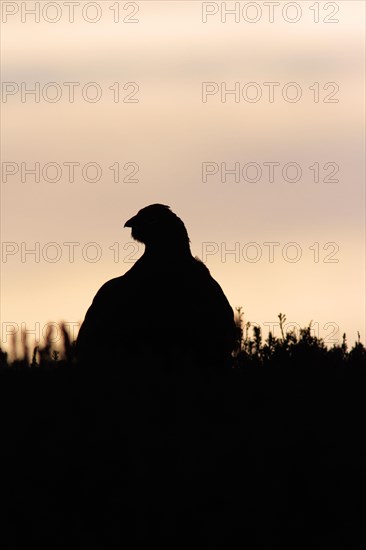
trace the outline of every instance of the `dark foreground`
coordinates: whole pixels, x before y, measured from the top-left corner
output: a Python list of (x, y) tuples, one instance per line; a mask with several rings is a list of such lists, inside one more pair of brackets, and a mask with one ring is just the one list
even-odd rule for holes
[(62, 365), (52, 368), (0, 368), (1, 430), (1, 549), (31, 548), (64, 549), (72, 545), (81, 549), (148, 548), (156, 542), (159, 548), (224, 548), (273, 549), (289, 545), (294, 549), (360, 549), (366, 547), (365, 504), (366, 491), (365, 440), (365, 369), (361, 365), (332, 367), (316, 364), (271, 368), (251, 365), (218, 373), (196, 372), (188, 374), (155, 376), (150, 369), (135, 375), (126, 370), (118, 375), (100, 373), (93, 378), (74, 366)]

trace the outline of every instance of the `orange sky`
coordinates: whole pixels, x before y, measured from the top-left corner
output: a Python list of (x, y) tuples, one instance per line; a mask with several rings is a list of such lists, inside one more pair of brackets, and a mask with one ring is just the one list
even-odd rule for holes
[[(352, 344), (359, 330), (365, 343), (364, 58), (364, 3), (360, 1), (318, 2), (282, 2), (274, 8), (272, 23), (268, 5), (262, 2), (239, 2), (240, 14), (223, 16), (221, 2), (171, 1), (149, 1), (131, 3), (117, 2), (82, 2), (74, 6), (74, 23), (65, 2), (39, 3), (39, 14), (31, 15), (35, 2), (2, 2), (1, 67), (2, 71), (1, 294), (1, 343), (7, 347), (11, 330), (31, 329), (39, 337), (48, 321), (80, 322), (96, 291), (104, 281), (124, 273), (143, 250), (132, 244), (129, 232), (122, 224), (139, 209), (155, 201), (170, 205), (187, 225), (194, 255), (201, 257), (224, 289), (232, 306), (242, 306), (247, 320), (260, 324), (267, 336), (270, 324), (278, 322), (277, 313), (286, 313), (288, 321), (303, 326), (313, 320), (316, 332), (330, 345), (339, 341), (344, 331)], [(25, 93), (33, 88), (39, 96)], [(226, 2), (228, 11), (236, 3)], [(309, 7), (317, 4), (319, 13)]]

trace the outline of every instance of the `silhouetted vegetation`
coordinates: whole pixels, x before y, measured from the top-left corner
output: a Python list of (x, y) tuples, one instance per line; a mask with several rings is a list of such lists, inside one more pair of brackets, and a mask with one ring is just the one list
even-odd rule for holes
[[(270, 330), (267, 338), (263, 340), (261, 328), (257, 326), (252, 327), (250, 322), (245, 323), (242, 308), (237, 307), (236, 314), (237, 339), (235, 349), (232, 354), (232, 359), (226, 364), (226, 368), (267, 367), (271, 366), (275, 369), (294, 364), (304, 364), (310, 369), (318, 365), (320, 369), (325, 366), (344, 367), (366, 367), (366, 349), (360, 340), (360, 333), (350, 350), (344, 332), (341, 344), (335, 344), (331, 347), (327, 347), (322, 339), (312, 334), (311, 322), (307, 327), (301, 328), (298, 336), (295, 330), (284, 332), (284, 325), (286, 321), (286, 316), (280, 313), (278, 317), (281, 337), (274, 337)], [(7, 352), (0, 350), (0, 368), (36, 368), (75, 367), (77, 363), (75, 348), (76, 341), (71, 342), (68, 333), (66, 325), (61, 322), (62, 343), (56, 348), (52, 348), (52, 328), (48, 332), (44, 346), (35, 345), (30, 361), (29, 348), (25, 337), (21, 343), (23, 350), (22, 355), (10, 360)], [(204, 341), (207, 355), (211, 357), (209, 341)], [(16, 355), (16, 341), (13, 340), (11, 354)], [(104, 343), (105, 355), (108, 356), (108, 340)], [(120, 349), (120, 358), (123, 363), (123, 349)], [(93, 357), (92, 346), (88, 356)], [(119, 345), (113, 342), (113, 348)], [(176, 340), (179, 341), (179, 334), (177, 334)], [(101, 363), (101, 369), (106, 367)]]
[(238, 336), (236, 349), (229, 364), (220, 370), (195, 367), (186, 371), (162, 370), (156, 357), (147, 362), (147, 355), (124, 358), (123, 351), (113, 368), (101, 362), (92, 372), (75, 360), (75, 346), (64, 327), (62, 349), (52, 349), (50, 333), (45, 344), (30, 351), (25, 341), (21, 355), (10, 360), (4, 351), (0, 352), (0, 385), (2, 460), (2, 513), (1, 548), (12, 549), (35, 547), (58, 549), (72, 544), (82, 549), (144, 548), (153, 543), (172, 549), (195, 546), (218, 548), (281, 549), (287, 544), (294, 548), (363, 548), (366, 538), (364, 522), (366, 477), (364, 448), (366, 351), (359, 339), (349, 349), (345, 335), (341, 344), (329, 348), (312, 334), (311, 325), (297, 333), (284, 333), (285, 317), (280, 313), (281, 337), (263, 337), (260, 328), (248, 326), (239, 307), (236, 320)]
[(325, 345), (323, 339), (313, 335), (311, 323), (307, 327), (300, 329), (298, 336), (295, 330), (284, 332), (284, 325), (286, 321), (286, 315), (278, 314), (281, 337), (274, 337), (270, 330), (267, 339), (263, 342), (261, 328), (254, 325), (252, 337), (249, 336), (250, 323), (244, 323), (242, 308), (236, 309), (237, 314), (236, 321), (238, 332), (238, 339), (233, 366), (238, 368), (249, 366), (270, 366), (282, 368), (292, 365), (303, 366), (309, 370), (313, 368), (336, 367), (366, 367), (366, 349), (360, 341), (360, 334), (349, 351), (345, 332), (343, 335), (341, 344), (335, 344), (329, 348)]

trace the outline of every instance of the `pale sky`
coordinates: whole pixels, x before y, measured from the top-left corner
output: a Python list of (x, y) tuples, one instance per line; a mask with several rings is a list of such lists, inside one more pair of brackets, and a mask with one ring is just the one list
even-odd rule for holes
[[(365, 344), (365, 104), (364, 3), (360, 1), (315, 2), (238, 2), (239, 12), (225, 15), (223, 6), (232, 10), (236, 2), (161, 1), (99, 2), (20, 2), (2, 2), (1, 49), (2, 91), (1, 153), (2, 163), (1, 202), (1, 346), (8, 347), (10, 331), (31, 330), (30, 346), (50, 322), (67, 321), (76, 329), (101, 284), (126, 272), (142, 251), (122, 224), (144, 206), (158, 202), (169, 205), (186, 224), (193, 254), (202, 258), (234, 307), (242, 305), (246, 320), (261, 325), (265, 337), (280, 312), (301, 328), (313, 320), (315, 332), (329, 344), (340, 342), (344, 331), (352, 345), (359, 331)], [(278, 325), (271, 328), (279, 336)]]

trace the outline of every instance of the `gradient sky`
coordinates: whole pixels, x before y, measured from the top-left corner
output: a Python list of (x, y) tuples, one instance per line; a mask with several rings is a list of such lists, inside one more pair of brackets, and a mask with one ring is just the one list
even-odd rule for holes
[[(361, 1), (319, 2), (319, 23), (314, 22), (313, 2), (297, 1), (301, 14), (288, 2), (280, 2), (270, 23), (268, 9), (263, 2), (240, 2), (240, 22), (229, 16), (221, 22), (220, 1), (207, 8), (220, 10), (202, 22), (202, 1), (149, 1), (120, 3), (120, 22), (114, 23), (113, 1), (96, 2), (99, 10), (80, 1), (71, 24), (65, 2), (53, 2), (38, 23), (22, 9), (34, 7), (34, 2), (2, 2), (1, 68), (3, 85), (33, 88), (39, 83), (41, 93), (39, 103), (29, 94), (23, 102), (20, 91), (2, 98), (1, 147), (2, 166), (1, 201), (1, 342), (6, 347), (9, 343), (8, 333), (25, 327), (41, 334), (48, 321), (80, 322), (99, 287), (107, 280), (126, 272), (144, 248), (131, 242), (130, 229), (123, 229), (124, 222), (141, 208), (156, 201), (167, 205), (183, 219), (190, 234), (192, 253), (202, 258), (223, 288), (232, 306), (243, 306), (246, 321), (260, 323), (267, 337), (269, 324), (278, 322), (277, 313), (285, 313), (288, 321), (304, 326), (313, 320), (316, 333), (330, 344), (339, 342), (344, 331), (352, 345), (359, 331), (365, 343), (365, 144), (364, 135), (365, 51), (365, 4)], [(98, 84), (103, 95), (98, 102), (85, 101), (81, 91), (90, 81)], [(300, 181), (286, 181), (281, 173), (286, 163), (296, 163), (301, 169)], [(217, 83), (218, 92), (202, 101), (202, 82)], [(121, 100), (134, 89), (130, 82), (138, 83), (137, 102), (127, 103)], [(231, 169), (239, 162), (239, 182), (232, 173), (222, 178), (221, 164)], [(46, 84), (56, 82), (62, 94), (58, 102), (44, 100), (42, 90), (51, 100), (56, 89)], [(219, 171), (202, 181), (202, 165), (206, 162)], [(227, 95), (224, 103), (219, 91), (234, 88), (237, 81), (241, 96)], [(97, 163), (103, 175), (94, 183), (95, 167), (81, 172), (86, 163)], [(31, 167), (40, 162), (40, 182), (23, 170)], [(69, 101), (66, 82), (78, 82), (73, 103)], [(51, 165), (43, 178), (42, 168), (50, 162), (61, 166), (59, 182)], [(285, 86), (292, 81), (303, 94), (298, 102), (290, 102), (296, 88)], [(254, 87), (244, 87), (253, 81), (263, 96), (253, 103)], [(277, 163), (273, 181), (269, 181), (267, 163)], [(119, 82), (120, 102), (115, 102), (111, 85)], [(122, 181), (137, 165), (139, 169), (133, 182)], [(268, 82), (276, 82), (273, 102), (269, 101)], [(76, 162), (74, 182), (69, 179), (69, 162)], [(114, 171), (108, 167), (120, 165), (120, 181), (114, 181)], [(23, 252), (40, 247), (39, 263), (34, 256)], [(295, 180), (295, 168), (289, 165), (286, 179)], [(275, 243), (273, 262), (269, 257), (270, 246), (263, 243)], [(87, 18), (101, 17), (95, 24), (83, 19), (82, 7)], [(134, 10), (135, 23), (123, 22)], [(258, 164), (263, 176), (254, 182)], [(91, 87), (85, 91), (92, 100), (95, 89)], [(75, 243), (73, 262), (70, 258), (71, 242)], [(96, 252), (102, 255), (98, 261), (92, 261)], [(290, 261), (301, 251), (298, 262)], [(314, 179), (319, 165), (319, 182)], [(236, 248), (237, 255), (225, 252)], [(319, 102), (314, 100), (319, 86)], [(226, 2), (228, 10), (235, 2)], [(17, 174), (5, 175), (18, 168)]]

